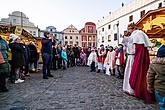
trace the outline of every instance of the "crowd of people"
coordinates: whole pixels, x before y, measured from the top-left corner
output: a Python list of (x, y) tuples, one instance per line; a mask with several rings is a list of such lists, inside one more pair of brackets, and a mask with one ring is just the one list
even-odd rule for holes
[[(51, 73), (51, 69), (54, 70), (61, 69), (65, 70), (70, 67), (77, 66), (89, 66), (91, 70), (89, 71), (94, 72), (101, 73), (116, 77), (116, 78), (123, 79), (123, 91), (128, 94), (144, 100), (146, 103), (150, 103), (155, 97), (155, 92), (159, 103), (160, 107), (165, 108), (165, 76), (164, 78), (165, 70), (165, 44), (159, 50), (157, 56), (154, 60), (154, 63), (150, 64), (149, 51), (151, 47), (151, 43), (147, 35), (142, 31), (137, 29), (135, 24), (131, 23), (128, 27), (128, 30), (121, 44), (120, 43), (117, 47), (100, 45), (100, 48), (90, 47), (86, 48), (82, 48), (76, 45), (63, 45), (59, 44), (57, 45), (52, 41), (47, 32), (44, 33), (45, 38), (43, 38), (41, 42), (42, 44), (41, 52), (43, 65), (42, 71), (43, 75), (43, 79), (47, 79), (54, 76)], [(31, 42), (27, 45), (17, 36), (11, 33), (11, 39), (8, 45), (5, 40), (0, 37), (0, 92), (9, 91), (6, 87), (6, 78), (9, 77), (9, 81), (16, 84), (24, 82), (25, 76), (29, 76), (31, 72), (38, 72), (39, 68), (38, 67), (39, 63), (40, 49), (39, 51), (36, 42)]]

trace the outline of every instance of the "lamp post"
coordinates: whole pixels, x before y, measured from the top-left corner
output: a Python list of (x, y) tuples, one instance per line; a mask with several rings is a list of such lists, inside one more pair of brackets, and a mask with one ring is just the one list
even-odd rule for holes
[(119, 20), (116, 25), (117, 27), (117, 42), (119, 46)]

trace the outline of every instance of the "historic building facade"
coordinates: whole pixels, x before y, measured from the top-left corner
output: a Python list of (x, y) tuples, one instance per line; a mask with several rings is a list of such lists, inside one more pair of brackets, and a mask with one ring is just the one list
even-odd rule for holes
[(76, 28), (72, 25), (70, 25), (70, 26), (65, 29), (64, 29), (62, 33), (63, 33), (64, 44), (67, 45), (75, 45), (75, 44), (79, 46), (82, 46), (81, 40), (81, 36), (78, 29)]
[(44, 37), (44, 32), (48, 32), (51, 34), (49, 34), (52, 38), (53, 41), (57, 44), (63, 44), (64, 42), (63, 37), (63, 33), (56, 30), (57, 29), (53, 26), (48, 26), (48, 28), (47, 26), (45, 30), (40, 30), (40, 37)]
[(82, 43), (82, 47), (96, 47), (97, 35), (96, 31), (96, 27), (95, 23), (91, 22), (87, 22), (87, 24), (86, 22), (84, 28), (80, 30), (81, 38), (82, 42), (81, 40)]
[(165, 1), (163, 0), (131, 0), (133, 1), (128, 4), (124, 5), (123, 3), (122, 6), (122, 7), (113, 12), (109, 12), (109, 16), (108, 14), (107, 16), (102, 18), (102, 19), (98, 21), (97, 26), (97, 40), (98, 46), (101, 44), (107, 45), (116, 46), (120, 43), (121, 43), (123, 36), (125, 30), (127, 30), (128, 23), (129, 24), (133, 22), (135, 23), (137, 22), (147, 13), (151, 10), (154, 10), (165, 6)]
[(22, 12), (18, 11), (15, 11), (11, 13), (8, 18), (2, 18), (0, 22), (0, 25), (9, 26), (17, 26), (16, 31), (20, 31), (20, 30), (24, 29), (34, 36), (34, 37), (38, 37), (39, 33), (38, 31), (39, 29), (38, 27), (33, 24), (35, 23), (30, 22), (28, 17)]

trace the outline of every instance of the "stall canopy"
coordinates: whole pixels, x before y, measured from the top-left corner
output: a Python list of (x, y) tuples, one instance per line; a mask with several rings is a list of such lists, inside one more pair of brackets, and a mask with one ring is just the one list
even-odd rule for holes
[(7, 36), (8, 36), (12, 33), (17, 35), (21, 37), (21, 38), (28, 39), (37, 39), (35, 37), (24, 29), (23, 29), (18, 26), (5, 26), (1, 25), (0, 28), (0, 35)]
[(139, 29), (143, 30), (150, 38), (164, 38), (165, 36), (165, 8), (158, 8), (160, 9), (152, 10), (150, 11), (143, 16), (136, 24), (137, 25)]
[(0, 34), (7, 35), (9, 35), (11, 33), (15, 33), (16, 26), (0, 26)]

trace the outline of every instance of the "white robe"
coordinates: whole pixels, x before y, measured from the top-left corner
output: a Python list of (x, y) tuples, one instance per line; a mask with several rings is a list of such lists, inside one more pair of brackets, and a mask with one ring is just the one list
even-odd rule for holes
[(87, 66), (88, 65), (89, 67), (94, 60), (95, 63), (95, 68), (97, 65), (97, 56), (96, 52), (91, 52), (88, 58)]
[(129, 55), (128, 56), (128, 57), (125, 70), (124, 74), (123, 87), (123, 91), (127, 92), (128, 93), (133, 95), (133, 93), (134, 93), (132, 88), (130, 86), (129, 80), (132, 68), (132, 67), (134, 60), (134, 55), (133, 55), (135, 52), (135, 47), (133, 43), (133, 40), (130, 36), (129, 39), (126, 45), (124, 46), (126, 46), (126, 50), (128, 54), (131, 54)]
[(115, 59), (115, 51), (110, 52), (110, 50), (107, 54), (106, 58), (104, 62), (104, 63), (106, 70), (106, 74), (109, 75), (110, 75), (110, 73), (109, 69), (112, 69), (110, 70), (114, 69)]
[[(128, 40), (127, 44), (126, 48), (127, 46), (127, 53), (130, 54), (135, 54), (135, 45), (133, 44), (144, 44), (145, 47), (151, 47), (151, 43), (148, 37), (143, 31), (139, 30), (135, 30), (135, 32), (134, 30)], [(134, 60), (134, 55), (128, 55), (128, 58), (126, 66), (124, 75), (123, 88), (124, 91), (130, 93), (128, 94), (133, 94), (133, 90), (130, 86), (129, 81), (132, 68), (132, 67)]]

